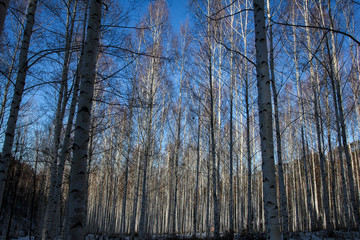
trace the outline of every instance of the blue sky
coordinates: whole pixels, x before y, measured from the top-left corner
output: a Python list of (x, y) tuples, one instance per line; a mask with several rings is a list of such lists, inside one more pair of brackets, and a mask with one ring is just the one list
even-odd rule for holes
[[(166, 0), (168, 6), (169, 12), (169, 19), (175, 33), (178, 33), (180, 29), (181, 24), (185, 23), (186, 20), (189, 15), (189, 13), (186, 7), (188, 3), (189, 0)], [(135, 13), (131, 21), (134, 24), (139, 19), (141, 19), (141, 17), (146, 11), (149, 5), (149, 3), (153, 0), (127, 0), (129, 1), (125, 1), (121, 2), (125, 8), (129, 6), (129, 2), (134, 2), (136, 6)]]
[(174, 32), (179, 32), (181, 24), (185, 23), (186, 20), (189, 15), (189, 13), (187, 9), (186, 8), (188, 1), (189, 0), (167, 0), (168, 5), (170, 14), (169, 15), (171, 24), (172, 24)]

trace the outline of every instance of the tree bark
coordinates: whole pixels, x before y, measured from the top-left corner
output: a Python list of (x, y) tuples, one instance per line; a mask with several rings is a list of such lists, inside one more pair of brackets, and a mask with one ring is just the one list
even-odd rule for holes
[(90, 124), (91, 113), (93, 97), (95, 78), (95, 71), (97, 59), (97, 55), (100, 33), (101, 18), (102, 4), (102, 0), (91, 0), (90, 7), (86, 42), (84, 50), (84, 61), (81, 67), (81, 82), (77, 117), (75, 127), (75, 133), (73, 149), (73, 158), (71, 167), (69, 191), (69, 239), (85, 239), (85, 223), (86, 207), (85, 197), (87, 189), (87, 166), (88, 148)]
[(137, 176), (136, 185), (134, 185), (134, 191), (133, 208), (131, 222), (130, 231), (131, 235), (131, 239), (133, 240), (135, 237), (136, 220), (137, 216), (137, 210), (139, 194), (140, 183), (141, 173), (141, 165), (142, 167), (141, 160), (141, 152), (139, 149), (137, 160)]
[(253, 216), (252, 195), (252, 159), (251, 155), (250, 126), (250, 114), (249, 93), (249, 81), (247, 73), (246, 72), (245, 81), (245, 101), (246, 123), (246, 142), (247, 164), (247, 169), (248, 167), (247, 178), (248, 182), (247, 183), (248, 186), (247, 191), (248, 202), (247, 215), (247, 225), (248, 231), (252, 232), (253, 230), (253, 220), (254, 216)]
[(63, 120), (66, 106), (68, 98), (67, 96), (67, 85), (71, 53), (70, 46), (71, 46), (74, 21), (71, 20), (73, 17), (69, 11), (67, 14), (67, 19), (65, 41), (65, 53), (63, 66), (61, 78), (61, 84), (59, 93), (56, 113), (55, 120), (55, 125), (53, 141), (53, 146), (51, 164), (51, 168), (50, 187), (48, 196), (48, 200), (45, 213), (43, 230), (42, 235), (42, 239), (52, 239), (56, 237), (57, 233), (57, 215), (58, 205), (60, 200), (57, 196), (57, 177), (59, 169), (58, 168), (58, 155), (61, 136), (61, 132), (63, 125)]
[[(333, 32), (331, 32), (331, 39), (332, 53), (330, 57), (331, 61), (331, 66), (334, 78), (332, 83), (335, 85), (337, 100), (336, 104), (338, 109), (338, 121), (339, 121), (342, 140), (343, 150), (345, 153), (345, 157), (347, 164), (347, 170), (349, 179), (350, 191), (350, 196), (352, 204), (354, 211), (353, 211), (358, 230), (360, 233), (360, 216), (359, 207), (357, 202), (355, 193), (356, 193), (354, 185), (353, 168), (351, 164), (351, 156), (349, 151), (347, 137), (346, 132), (346, 128), (344, 112), (343, 107), (342, 96), (340, 82), (340, 75), (338, 71), (339, 66), (336, 54), (334, 53), (336, 52), (335, 37)], [(331, 21), (332, 26), (332, 17), (331, 10), (329, 4), (329, 10)], [(333, 26), (330, 28), (333, 29)]]
[[(272, 23), (270, 23), (269, 26), (270, 55), (270, 63), (271, 83), (273, 96), (274, 108), (274, 115), (275, 121), (277, 149), (278, 165), (278, 175), (279, 189), (281, 212), (281, 217), (283, 240), (286, 240), (288, 236), (288, 220), (287, 203), (285, 187), (283, 166), (282, 153), (281, 135), (280, 128), (279, 110), (278, 103), (278, 94), (276, 86), (275, 77), (274, 53), (273, 38), (273, 34)], [(268, 14), (268, 18), (271, 19), (270, 4), (270, 0), (267, 0)]]
[[(231, 52), (230, 61), (230, 82), (231, 80), (230, 87), (230, 121), (229, 132), (230, 136), (229, 147), (229, 196), (229, 228), (230, 236), (233, 237), (234, 231), (234, 216), (233, 209), (234, 205), (233, 196), (233, 149), (234, 145), (233, 132), (233, 111), (234, 93), (235, 77), (235, 72), (233, 66), (234, 62), (233, 52)], [(233, 40), (233, 28), (231, 28), (231, 32), (232, 48), (234, 47)]]
[[(208, 50), (207, 54), (208, 62), (207, 64), (209, 81), (210, 109), (209, 117), (210, 119), (210, 147), (212, 166), (212, 186), (213, 207), (214, 229), (214, 237), (217, 238), (220, 236), (220, 221), (219, 206), (217, 192), (217, 179), (216, 154), (216, 150), (215, 133), (216, 129), (215, 124), (214, 108), (215, 100), (214, 102), (213, 83), (213, 75), (212, 77), (213, 69), (213, 64), (212, 60), (213, 56), (210, 32), (210, 20), (208, 20), (207, 27), (207, 38)], [(208, 12), (210, 12), (210, 0), (208, 3)]]
[(196, 169), (196, 174), (195, 193), (194, 201), (193, 226), (193, 236), (196, 237), (197, 227), (197, 223), (198, 205), (198, 200), (199, 190), (198, 192), (199, 184), (199, 172), (200, 168), (199, 168), (201, 156), (201, 150), (200, 152), (201, 145), (200, 147), (201, 139), (201, 105), (199, 101), (198, 120), (197, 139), (197, 147), (196, 152), (197, 150)]
[(280, 226), (278, 218), (278, 209), (276, 197), (276, 191), (274, 155), (272, 117), (272, 110), (270, 84), (268, 61), (268, 55), (265, 24), (264, 0), (253, 0), (254, 10), (255, 36), (256, 58), (256, 65), (258, 88), (259, 121), (261, 145), (263, 177), (263, 198), (265, 213), (265, 221), (266, 235), (267, 239), (281, 239)]

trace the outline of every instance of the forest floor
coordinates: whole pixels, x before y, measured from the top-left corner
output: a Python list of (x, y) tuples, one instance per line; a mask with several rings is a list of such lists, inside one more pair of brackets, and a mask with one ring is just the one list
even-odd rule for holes
[[(322, 230), (323, 231), (311, 232), (300, 232), (290, 233), (289, 240), (360, 240), (360, 236), (359, 232), (355, 232), (335, 231), (328, 233)], [(163, 237), (153, 236), (145, 240), (174, 240), (172, 239), (181, 240), (217, 240), (214, 238), (207, 238), (204, 236), (199, 236), (194, 238), (190, 235), (178, 235), (176, 238), (164, 236)], [(254, 233), (252, 234), (235, 234), (233, 240), (265, 240), (265, 233)], [(130, 240), (130, 237), (121, 238), (117, 237), (96, 236), (91, 234), (87, 236), (86, 240)], [(12, 238), (10, 240), (29, 240), (29, 236), (24, 236), (26, 237)], [(218, 240), (229, 240), (232, 239), (228, 236), (223, 236)], [(136, 237), (135, 240), (140, 240), (140, 238)], [(1, 235), (0, 239), (5, 239)], [(36, 239), (32, 237), (32, 240)]]
[(356, 240), (360, 240), (360, 237), (359, 232), (353, 232), (339, 231), (335, 231), (328, 233), (326, 231), (322, 230), (323, 231), (313, 232), (303, 232), (291, 233), (290, 236), (290, 240), (340, 240), (347, 239)]
[[(289, 234), (289, 240), (349, 240), (360, 240), (360, 236), (359, 232), (333, 231), (329, 233), (323, 230), (322, 231), (312, 232), (294, 232)], [(195, 238), (190, 235), (177, 235), (177, 238), (166, 236), (153, 236), (148, 238), (147, 240), (217, 240), (214, 238), (206, 238), (204, 233), (203, 235), (199, 235)], [(234, 238), (224, 235), (218, 240), (228, 240), (232, 239), (237, 240), (265, 240), (265, 233), (254, 233), (250, 234), (235, 234)], [(123, 238), (117, 237), (102, 237), (91, 235), (89, 235), (86, 240), (120, 240)], [(130, 237), (127, 237), (123, 240), (130, 240)], [(137, 237), (136, 236), (135, 240), (143, 240)]]

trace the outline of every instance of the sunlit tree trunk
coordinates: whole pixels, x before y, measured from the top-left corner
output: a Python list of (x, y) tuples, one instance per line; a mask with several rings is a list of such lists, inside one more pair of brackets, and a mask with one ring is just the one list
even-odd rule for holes
[(250, 121), (250, 108), (249, 97), (250, 99), (249, 93), (250, 89), (249, 78), (247, 71), (248, 69), (246, 64), (245, 67), (245, 101), (246, 123), (246, 143), (247, 165), (248, 170), (247, 175), (247, 201), (248, 205), (247, 212), (247, 227), (249, 232), (253, 231), (253, 222), (254, 214), (253, 216), (252, 195), (252, 156), (251, 158), (252, 152), (251, 148)]
[[(137, 72), (139, 61), (136, 61), (136, 63), (134, 75), (132, 85), (131, 96), (129, 102), (128, 110), (129, 112), (128, 120), (128, 125), (126, 130), (127, 144), (127, 152), (125, 155), (125, 178), (122, 202), (122, 208), (120, 228), (120, 233), (124, 235), (126, 232), (125, 220), (126, 216), (127, 196), (129, 168), (129, 166), (131, 154), (133, 150), (133, 136), (132, 138), (133, 127), (132, 125), (134, 120), (133, 119), (135, 99), (137, 79)], [(140, 51), (140, 49), (142, 42), (142, 38), (141, 36), (139, 42), (138, 47), (138, 51)], [(135, 214), (136, 216), (136, 212), (135, 210)], [(134, 152), (133, 155), (134, 157)]]
[[(85, 12), (83, 28), (82, 35), (82, 47), (79, 61), (75, 75), (75, 80), (73, 84), (73, 90), (71, 102), (68, 117), (67, 123), (65, 131), (63, 143), (59, 158), (59, 163), (57, 169), (57, 173), (55, 193), (54, 195), (58, 202), (59, 203), (57, 207), (57, 212), (60, 212), (61, 202), (61, 193), (63, 182), (63, 177), (66, 159), (69, 156), (71, 143), (72, 139), (71, 138), (73, 127), (73, 123), (75, 115), (76, 107), (78, 100), (79, 89), (80, 81), (80, 69), (82, 65), (83, 59), (83, 55), (85, 43), (86, 22), (87, 16), (87, 8)], [(67, 231), (65, 225), (63, 233)], [(65, 215), (65, 219), (68, 217), (67, 212)]]
[(149, 97), (145, 100), (148, 102), (146, 111), (147, 111), (145, 118), (146, 120), (145, 127), (144, 132), (145, 130), (145, 139), (144, 148), (143, 163), (142, 190), (141, 208), (139, 224), (139, 235), (142, 239), (146, 236), (147, 232), (146, 226), (147, 208), (147, 182), (148, 166), (151, 159), (153, 142), (153, 121), (154, 101), (155, 95), (154, 97), (155, 71), (155, 66), (153, 65), (150, 70), (150, 76), (149, 89), (146, 90), (149, 91)]
[[(354, 187), (354, 183), (353, 168), (351, 162), (351, 156), (349, 151), (346, 130), (345, 118), (344, 114), (343, 105), (342, 95), (340, 83), (340, 75), (338, 71), (339, 65), (337, 57), (335, 53), (336, 49), (335, 37), (333, 32), (331, 32), (331, 42), (332, 54), (331, 58), (332, 62), (331, 63), (334, 75), (334, 79), (333, 79), (336, 91), (337, 99), (337, 105), (339, 117), (338, 118), (340, 126), (342, 140), (343, 150), (345, 152), (345, 156), (347, 164), (347, 171), (349, 179), (350, 195), (351, 200), (354, 211), (353, 211), (356, 223), (359, 231), (360, 231), (360, 217), (359, 208), (358, 204), (356, 200), (356, 192)], [(331, 21), (331, 28), (333, 28), (332, 18), (331, 11), (331, 6), (329, 2), (329, 10)]]
[(207, 181), (206, 190), (206, 210), (205, 214), (206, 220), (205, 218), (206, 236), (209, 237), (210, 237), (210, 191), (211, 173), (211, 165), (209, 160), (208, 159), (206, 163), (207, 169), (207, 176), (206, 183)]
[[(230, 111), (229, 134), (230, 139), (229, 144), (229, 230), (231, 237), (233, 236), (234, 232), (234, 212), (233, 207), (234, 209), (233, 188), (233, 157), (234, 153), (233, 125), (233, 121), (234, 115), (233, 117), (234, 105), (234, 94), (235, 82), (236, 78), (234, 66), (234, 54), (232, 51), (230, 54)], [(231, 34), (230, 39), (232, 48), (233, 50), (235, 46), (234, 41), (234, 33), (233, 24), (234, 18), (232, 17), (231, 16), (230, 33)]]
[(255, 35), (256, 57), (256, 66), (258, 86), (259, 123), (261, 144), (263, 179), (263, 200), (265, 212), (265, 221), (266, 235), (267, 239), (281, 239), (280, 227), (278, 215), (278, 210), (276, 192), (275, 170), (274, 157), (272, 109), (271, 98), (270, 82), (268, 62), (268, 55), (265, 24), (264, 0), (253, 0), (254, 10)]
[[(317, 220), (318, 216), (319, 208), (318, 204), (317, 191), (318, 184), (317, 183), (317, 179), (315, 175), (315, 161), (313, 161), (311, 165), (311, 160), (313, 159), (313, 155), (310, 155), (309, 168), (311, 179), (313, 179), (312, 183), (312, 187), (314, 207), (313, 214), (311, 217), (311, 229), (315, 228), (317, 224)], [(315, 78), (314, 63), (313, 65), (311, 51), (312, 47), (311, 42), (310, 29), (306, 27), (306, 45), (308, 49), (308, 52), (307, 56), (309, 61), (310, 69), (310, 78)], [(305, 25), (308, 26), (310, 17), (309, 16), (309, 9), (310, 9), (308, 0), (304, 1), (304, 17)], [(316, 116), (318, 113), (317, 100), (317, 93), (315, 83), (312, 79), (314, 98), (314, 104), (317, 105), (313, 108)], [(301, 104), (302, 104), (302, 115), (304, 123), (303, 125), (305, 129), (306, 124), (305, 122), (305, 118), (304, 99)], [(319, 156), (322, 160), (320, 161), (323, 162), (324, 157), (321, 149), (320, 142), (318, 145)], [(319, 125), (316, 123), (317, 130), (319, 129)], [(320, 135), (318, 134), (318, 140), (320, 139)], [(304, 141), (308, 142), (306, 141), (304, 135)], [(325, 176), (322, 173), (321, 176)], [(308, 150), (308, 146), (306, 145), (306, 146)], [(320, 133), (318, 130), (317, 133)], [(319, 119), (315, 117), (317, 120)], [(301, 133), (304, 134), (306, 133)]]
[[(206, 40), (207, 42), (207, 51), (206, 55), (208, 61), (207, 64), (207, 71), (209, 83), (209, 98), (210, 102), (209, 103), (210, 107), (209, 111), (210, 125), (210, 157), (212, 164), (212, 196), (213, 200), (214, 236), (216, 238), (220, 236), (220, 219), (219, 206), (217, 192), (217, 182), (218, 172), (216, 164), (216, 150), (215, 133), (216, 129), (215, 122), (215, 113), (214, 109), (215, 101), (214, 92), (213, 66), (213, 56), (211, 32), (210, 19), (208, 19), (207, 22)], [(210, 0), (209, 0), (207, 4), (207, 9), (208, 15), (210, 12)]]
[[(183, 97), (183, 90), (182, 92), (183, 86), (182, 86), (184, 75), (184, 69), (186, 57), (186, 52), (188, 39), (187, 38), (188, 31), (187, 26), (181, 28), (181, 33), (182, 37), (181, 42), (181, 56), (179, 68), (179, 79), (180, 77), (179, 86), (179, 95), (177, 111), (176, 128), (175, 152), (174, 167), (174, 172), (175, 184), (174, 188), (173, 213), (172, 231), (173, 235), (176, 234), (177, 205), (178, 189), (178, 175), (179, 161), (181, 154), (181, 132), (183, 131), (182, 126), (182, 113), (183, 109), (182, 105)], [(182, 214), (186, 214), (183, 211)]]
[(131, 221), (130, 230), (131, 235), (131, 239), (134, 239), (135, 235), (136, 221), (137, 216), (137, 212), (139, 193), (140, 186), (141, 170), (141, 165), (142, 167), (141, 160), (141, 152), (139, 149), (137, 160), (137, 171), (136, 184), (134, 184), (134, 188), (133, 193), (134, 191), (133, 197), (134, 195), (133, 201), (133, 205)]
[[(327, 174), (325, 166), (326, 162), (321, 141), (322, 129), (321, 131), (320, 120), (320, 116), (318, 102), (320, 102), (319, 96), (318, 95), (318, 91), (316, 86), (318, 82), (318, 80), (315, 82), (317, 83), (313, 83), (314, 101), (314, 110), (316, 127), (317, 139), (317, 144), (319, 153), (320, 163), (320, 170), (322, 182), (322, 194), (324, 211), (325, 215), (324, 214), (325, 219), (326, 229), (331, 230), (332, 228), (330, 220), (329, 207), (328, 189)], [(318, 78), (317, 73), (316, 76), (312, 76), (316, 78)]]
[(200, 150), (201, 148), (201, 104), (199, 101), (198, 120), (197, 139), (197, 145), (196, 150), (197, 154), (196, 163), (196, 175), (195, 192), (194, 203), (193, 222), (193, 236), (196, 236), (197, 228), (198, 205), (199, 185), (199, 174), (200, 168), (201, 152)]
[(73, 158), (71, 166), (69, 189), (69, 232), (68, 239), (85, 239), (85, 221), (86, 208), (85, 197), (87, 189), (87, 168), (88, 148), (90, 124), (95, 78), (95, 71), (97, 59), (97, 55), (100, 33), (102, 2), (101, 0), (91, 0), (90, 7), (87, 34), (84, 52), (84, 61), (81, 67), (81, 82), (77, 116), (75, 126), (75, 133), (73, 149)]
[[(270, 62), (271, 82), (273, 98), (274, 108), (274, 115), (275, 121), (277, 149), (278, 165), (278, 175), (279, 189), (281, 212), (281, 218), (283, 238), (284, 240), (287, 239), (288, 231), (288, 220), (287, 203), (285, 187), (284, 178), (283, 166), (282, 153), (282, 148), (280, 126), (279, 112), (278, 99), (278, 94), (276, 86), (275, 77), (274, 53), (273, 38), (273, 34), (272, 23), (270, 23), (269, 26), (270, 55)], [(269, 20), (271, 18), (270, 1), (271, 0), (267, 0), (268, 16)]]
[(332, 143), (331, 128), (330, 109), (329, 102), (329, 98), (328, 96), (329, 94), (327, 89), (325, 105), (326, 111), (326, 118), (327, 124), (326, 122), (327, 132), (327, 138), (329, 150), (329, 155), (331, 171), (331, 179), (329, 176), (329, 184), (331, 184), (331, 188), (329, 185), (329, 190), (331, 189), (331, 194), (329, 195), (331, 199), (332, 209), (332, 215), (333, 227), (336, 228), (338, 224), (336, 197), (335, 184), (336, 183), (335, 166), (336, 162), (334, 157)]

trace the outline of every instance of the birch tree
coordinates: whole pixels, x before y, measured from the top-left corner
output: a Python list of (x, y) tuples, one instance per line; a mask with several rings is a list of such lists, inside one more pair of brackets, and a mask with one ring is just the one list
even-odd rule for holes
[[(349, 152), (348, 143), (348, 139), (346, 131), (347, 127), (345, 123), (345, 119), (344, 115), (342, 95), (340, 83), (340, 76), (338, 68), (339, 68), (338, 59), (335, 53), (336, 51), (335, 37), (333, 32), (331, 32), (331, 53), (330, 60), (331, 58), (330, 66), (332, 70), (333, 74), (332, 82), (333, 86), (336, 90), (334, 94), (336, 93), (336, 102), (334, 98), (334, 104), (337, 104), (338, 116), (337, 121), (338, 119), (340, 127), (342, 142), (343, 150), (345, 153), (345, 158), (346, 158), (350, 189), (350, 195), (352, 204), (354, 211), (354, 215), (357, 226), (360, 232), (360, 214), (358, 205), (356, 202), (354, 183), (353, 168), (351, 164), (351, 157)], [(329, 10), (331, 29), (335, 28), (333, 27), (334, 23), (332, 17), (331, 4), (332, 3), (328, 2), (329, 6)]]
[[(70, 61), (71, 55), (71, 51), (70, 47), (73, 39), (72, 36), (74, 25), (74, 14), (76, 11), (76, 6), (77, 2), (75, 2), (75, 8), (72, 13), (68, 8), (67, 17), (66, 27), (65, 42), (65, 49), (63, 66), (60, 83), (60, 88), (58, 97), (57, 106), (55, 117), (55, 126), (53, 140), (53, 144), (51, 166), (51, 174), (49, 194), (44, 220), (44, 224), (42, 236), (42, 239), (52, 239), (56, 236), (57, 232), (56, 224), (57, 214), (57, 208), (60, 200), (57, 196), (56, 188), (57, 186), (58, 164), (59, 146), (60, 146), (61, 134), (65, 112), (66, 105), (68, 101), (67, 93), (68, 85), (68, 78)], [(69, 7), (70, 5), (68, 0)]]
[[(271, 23), (269, 25), (269, 31), (270, 53), (270, 64), (271, 82), (273, 99), (274, 107), (275, 129), (276, 137), (277, 155), (278, 163), (278, 175), (279, 189), (281, 212), (283, 239), (287, 239), (288, 231), (288, 219), (287, 206), (285, 186), (284, 179), (283, 162), (282, 157), (282, 147), (280, 127), (278, 97), (279, 94), (276, 87), (275, 76), (274, 50), (273, 38), (273, 24)], [(267, 0), (268, 17), (271, 22), (271, 14), (270, 2), (271, 1)]]
[[(229, 145), (229, 178), (230, 182), (229, 186), (230, 190), (230, 194), (229, 199), (230, 197), (229, 206), (229, 230), (231, 237), (233, 236), (234, 232), (234, 214), (233, 210), (234, 206), (233, 195), (233, 167), (234, 141), (233, 132), (234, 106), (233, 108), (234, 102), (234, 96), (235, 82), (236, 78), (234, 66), (234, 54), (232, 51), (230, 54), (230, 114), (230, 118), (229, 125), (230, 123), (229, 132), (229, 138), (230, 136)], [(231, 17), (230, 28), (231, 28), (230, 32), (231, 46), (232, 44), (231, 48), (234, 49), (234, 28), (233, 30), (234, 19), (235, 18)], [(234, 12), (234, 8), (231, 8), (231, 14), (235, 13)]]
[[(218, 197), (217, 188), (218, 190), (217, 182), (218, 170), (216, 166), (216, 148), (215, 133), (216, 129), (215, 110), (214, 82), (213, 75), (213, 55), (212, 36), (211, 19), (207, 18), (206, 25), (206, 37), (207, 47), (206, 51), (207, 63), (207, 70), (209, 98), (209, 107), (208, 112), (210, 120), (210, 148), (212, 167), (212, 187), (213, 209), (214, 237), (216, 238), (220, 236), (220, 217)], [(207, 15), (210, 16), (212, 12), (212, 2), (209, 0), (207, 2)]]
[(259, 123), (260, 127), (261, 148), (262, 158), (263, 180), (263, 185), (264, 199), (263, 199), (265, 211), (265, 221), (266, 235), (267, 239), (281, 239), (281, 236), (277, 209), (278, 209), (276, 197), (274, 153), (273, 139), (272, 114), (272, 110), (270, 84), (268, 61), (268, 56), (265, 23), (265, 17), (264, 0), (253, 0), (254, 10), (255, 35), (256, 57), (256, 66), (258, 86)]
[(87, 34), (84, 50), (84, 61), (81, 67), (81, 82), (77, 116), (75, 126), (75, 133), (73, 149), (73, 157), (71, 167), (69, 193), (69, 230), (68, 239), (84, 239), (85, 235), (85, 216), (86, 212), (85, 205), (85, 198), (87, 182), (87, 161), (90, 121), (93, 96), (95, 79), (95, 70), (97, 59), (97, 54), (99, 42), (101, 21), (102, 1), (100, 0), (92, 0), (90, 5)]
[(161, 83), (164, 77), (164, 72), (162, 68), (163, 64), (161, 60), (163, 52), (163, 46), (162, 44), (165, 37), (167, 22), (167, 7), (165, 1), (160, 0), (150, 4), (148, 15), (144, 26), (147, 27), (152, 31), (146, 32), (148, 39), (148, 53), (150, 57), (144, 60), (144, 76), (142, 89), (143, 93), (142, 99), (142, 104), (144, 111), (145, 118), (143, 118), (143, 124), (144, 138), (142, 160), (142, 180), (141, 185), (142, 192), (140, 217), (139, 222), (139, 234), (143, 239), (147, 233), (146, 224), (148, 204), (147, 199), (148, 171), (148, 167), (154, 155), (153, 146), (154, 148), (154, 127), (156, 119), (154, 117), (160, 89)]
[(28, 69), (28, 53), (30, 45), (31, 36), (33, 31), (33, 27), (35, 22), (35, 16), (38, 0), (31, 0), (29, 3), (27, 13), (25, 26), (23, 36), (20, 52), (19, 59), (19, 66), (16, 80), (15, 85), (15, 89), (11, 105), (9, 119), (8, 119), (4, 143), (3, 145), (0, 163), (0, 210), (5, 187), (5, 183), (8, 169), (8, 165), (12, 154), (12, 150), (16, 125), (18, 119), (18, 115), (25, 85), (25, 82)]

